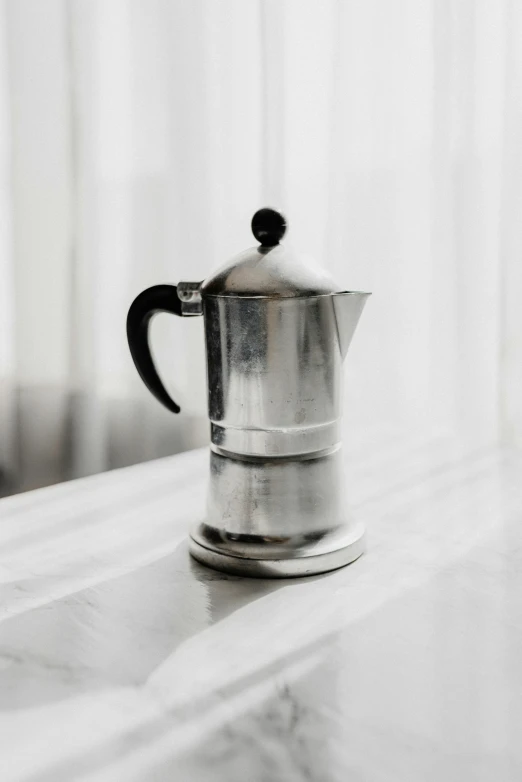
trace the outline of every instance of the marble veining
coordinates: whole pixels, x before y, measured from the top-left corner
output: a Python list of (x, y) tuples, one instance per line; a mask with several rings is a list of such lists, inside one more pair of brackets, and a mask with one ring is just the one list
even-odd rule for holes
[(382, 438), (350, 449), (345, 459), (354, 510), (367, 524), (369, 552), (352, 565), (328, 575), (288, 581), (248, 580), (207, 570), (187, 555), (187, 527), (203, 513), (207, 452), (197, 451), (0, 500), (0, 780), (28, 782), (166, 780), (261, 782), (309, 780), (316, 782), (522, 780), (522, 470), (522, 455), (509, 450), (471, 448), (449, 438)]

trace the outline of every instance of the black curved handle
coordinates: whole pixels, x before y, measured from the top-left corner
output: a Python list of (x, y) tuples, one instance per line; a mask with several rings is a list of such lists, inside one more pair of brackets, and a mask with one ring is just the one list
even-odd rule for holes
[(167, 312), (182, 316), (181, 302), (177, 294), (177, 286), (165, 284), (151, 287), (139, 294), (133, 302), (129, 310), (127, 318), (127, 337), (132, 358), (141, 378), (151, 393), (169, 410), (174, 413), (180, 413), (180, 408), (168, 394), (158, 374), (151, 355), (148, 337), (149, 322), (156, 313)]

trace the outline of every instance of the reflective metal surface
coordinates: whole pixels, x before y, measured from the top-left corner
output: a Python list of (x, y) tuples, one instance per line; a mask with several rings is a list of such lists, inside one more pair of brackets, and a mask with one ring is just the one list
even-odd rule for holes
[(180, 281), (177, 286), (177, 295), (181, 302), (181, 314), (184, 316), (197, 316), (202, 314), (201, 282), (186, 282)]
[[(359, 315), (364, 294), (337, 294), (314, 297), (283, 299), (203, 296), (207, 353), (209, 416), (212, 423), (212, 442), (223, 449), (238, 454), (273, 457), (316, 452), (335, 446), (339, 441), (342, 393), (342, 360), (334, 300), (339, 299), (337, 308), (354, 308)], [(348, 341), (352, 334), (345, 334)], [(356, 323), (351, 323), (352, 332)]]
[(364, 529), (351, 520), (346, 501), (340, 454), (343, 361), (368, 294), (362, 293), (341, 293), (312, 296), (279, 297), (213, 296), (201, 291), (206, 335), (209, 416), (211, 423), (211, 466), (206, 519), (192, 531), (191, 552), (198, 560), (216, 568), (246, 575), (283, 577), (320, 573), (350, 563), (364, 552)]
[(305, 457), (311, 455), (326, 454), (340, 442), (340, 420), (305, 428), (295, 427), (286, 431), (277, 430), (248, 428), (244, 429), (222, 426), (211, 423), (211, 441), (213, 450), (218, 453), (231, 454), (237, 458), (244, 456), (279, 457), (283, 456)]
[(205, 520), (195, 526), (191, 533), (191, 552), (200, 561), (217, 568), (253, 576), (297, 576), (328, 571), (349, 563), (361, 555), (364, 549), (364, 528), (352, 519), (347, 504), (341, 449), (319, 458), (287, 460), (251, 461), (233, 459), (210, 452), (210, 479)]
[(240, 555), (236, 556), (202, 545), (194, 535), (189, 540), (189, 551), (196, 560), (207, 566), (227, 573), (254, 578), (295, 578), (324, 573), (346, 566), (356, 560), (364, 553), (365, 547), (363, 525), (359, 525), (361, 529), (353, 530), (351, 535), (346, 534), (345, 545), (330, 552), (316, 555), (312, 554), (305, 555), (301, 554), (292, 559), (288, 558), (272, 559), (253, 559)]
[(202, 295), (289, 297), (322, 295), (336, 292), (338, 287), (332, 278), (309, 257), (293, 252), (282, 245), (271, 247), (252, 247), (234, 257), (203, 282)]

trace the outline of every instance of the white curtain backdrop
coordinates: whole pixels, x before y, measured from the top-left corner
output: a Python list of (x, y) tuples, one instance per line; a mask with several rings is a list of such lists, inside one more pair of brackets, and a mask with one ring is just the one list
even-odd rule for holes
[(203, 279), (214, 266), (253, 243), (249, 220), (258, 207), (271, 204), (285, 211), (290, 226), (287, 242), (312, 254), (334, 273), (341, 287), (373, 291), (347, 359), (347, 437), (376, 437), (376, 432), (462, 433), (471, 444), (522, 440), (522, 4), (513, 0), (82, 0), (0, 0), (0, 463), (4, 484), (24, 488), (180, 450), (206, 442), (204, 354), (201, 319), (157, 318), (152, 331), (159, 366), (184, 411), (177, 418), (162, 410), (142, 386), (130, 359), (125, 337), (125, 315), (133, 296), (152, 283)]

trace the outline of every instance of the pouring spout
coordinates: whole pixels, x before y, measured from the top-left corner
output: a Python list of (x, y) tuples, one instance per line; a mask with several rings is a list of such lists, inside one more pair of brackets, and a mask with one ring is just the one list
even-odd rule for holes
[(364, 292), (342, 292), (333, 294), (333, 303), (338, 335), (340, 349), (343, 360), (346, 356), (349, 347), (367, 298), (372, 294)]

